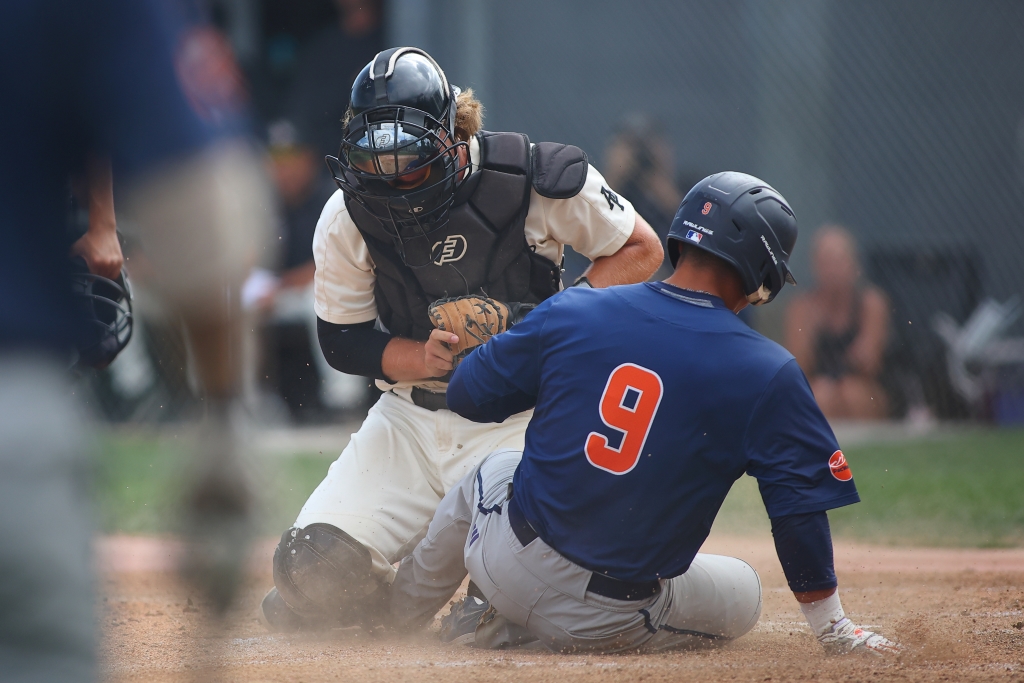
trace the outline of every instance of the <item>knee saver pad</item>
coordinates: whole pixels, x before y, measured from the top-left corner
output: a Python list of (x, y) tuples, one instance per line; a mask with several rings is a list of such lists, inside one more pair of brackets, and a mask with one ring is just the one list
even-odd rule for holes
[(344, 612), (359, 605), (380, 587), (380, 583), (372, 573), (372, 563), (369, 551), (347, 533), (329, 524), (316, 523), (303, 528), (291, 528), (284, 533), (274, 555), (273, 568), (274, 583), (286, 604), (301, 616), (320, 616)]

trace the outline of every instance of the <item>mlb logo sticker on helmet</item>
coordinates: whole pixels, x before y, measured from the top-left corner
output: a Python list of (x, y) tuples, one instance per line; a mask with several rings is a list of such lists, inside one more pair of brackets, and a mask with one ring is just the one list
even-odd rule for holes
[(703, 236), (700, 232), (691, 229), (686, 233), (685, 238), (690, 241), (697, 243), (699, 243)]
[(829, 466), (832, 474), (837, 480), (844, 481), (850, 481), (852, 478), (852, 472), (848, 465), (844, 455), (841, 450), (836, 450), (829, 459)]

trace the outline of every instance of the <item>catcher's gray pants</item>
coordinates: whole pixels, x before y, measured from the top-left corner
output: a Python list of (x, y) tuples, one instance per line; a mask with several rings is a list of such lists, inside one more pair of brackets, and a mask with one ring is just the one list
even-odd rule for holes
[(527, 630), (552, 650), (600, 651), (647, 650), (721, 645), (746, 633), (756, 624), (761, 612), (761, 584), (755, 571), (740, 559), (699, 553), (685, 574), (662, 582), (660, 594), (643, 600), (625, 602), (586, 591), (593, 573), (567, 560), (538, 537), (523, 548), (510, 527), (505, 509), (509, 487), (522, 453), (508, 450), (494, 452), (447, 494), (438, 507), (426, 536), (400, 565), (394, 585), (392, 610), (397, 619), (414, 625), (428, 618), (450, 598), (467, 572), (500, 615)]
[(67, 371), (46, 359), (29, 355), (0, 354), (0, 681), (23, 683), (94, 681), (95, 675), (95, 624), (93, 616), (92, 527), (90, 521), (88, 446), (67, 381)]

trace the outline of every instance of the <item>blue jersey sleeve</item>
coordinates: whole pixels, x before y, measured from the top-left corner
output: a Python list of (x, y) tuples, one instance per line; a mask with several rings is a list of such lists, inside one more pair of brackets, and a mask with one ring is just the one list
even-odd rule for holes
[(780, 368), (759, 399), (749, 422), (746, 435), (747, 473), (757, 479), (762, 498), (770, 518), (823, 511), (858, 502), (859, 498), (848, 466), (829, 425), (817, 404), (806, 379), (795, 360), (791, 360)]
[(496, 336), (470, 354), (460, 363), (448, 387), (448, 404), (450, 409), (468, 419), (478, 422), (501, 422), (514, 414), (535, 407), (540, 383), (541, 359), (541, 337), (550, 306), (550, 298), (534, 310), (522, 321), (506, 332)]

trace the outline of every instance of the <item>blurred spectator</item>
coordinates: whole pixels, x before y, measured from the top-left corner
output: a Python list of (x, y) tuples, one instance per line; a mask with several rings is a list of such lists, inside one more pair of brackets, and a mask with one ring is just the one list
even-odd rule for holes
[(249, 10), (259, 17), (258, 27), (249, 22), (242, 30), (238, 27), (248, 23), (238, 14), (239, 4), (230, 0), (213, 0), (214, 18), (230, 36), (244, 33), (255, 49), (242, 60), (251, 91), (254, 111), (263, 125), (286, 116), (286, 100), (296, 77), (299, 55), (304, 46), (326, 27), (338, 23), (338, 12), (333, 0), (300, 0), (293, 2), (278, 0), (251, 0)]
[(830, 419), (879, 419), (888, 416), (888, 399), (879, 382), (889, 331), (888, 301), (881, 290), (862, 279), (856, 244), (848, 231), (838, 226), (824, 226), (814, 236), (812, 256), (817, 288), (795, 297), (787, 312), (786, 327), (786, 344), (806, 374), (822, 411)]
[(320, 173), (323, 162), (290, 120), (279, 120), (269, 127), (269, 170), (281, 204), (282, 222), (280, 255), (281, 259), (280, 288), (305, 288), (313, 282), (312, 238), (323, 206), (336, 189), (325, 173)]
[(332, 409), (360, 407), (370, 382), (337, 372), (328, 366), (317, 341), (312, 289), (315, 270), (312, 253), (313, 234), (324, 205), (336, 189), (324, 174), (319, 173), (321, 158), (291, 121), (279, 120), (268, 128), (268, 170), (276, 189), (280, 205), (279, 239), (281, 260), (276, 271), (257, 270), (250, 276), (243, 294), (244, 302), (257, 309), (266, 317), (267, 325), (263, 331), (265, 370), (262, 374), (272, 390), (283, 398), (293, 418), (302, 421), (321, 419)]
[[(620, 194), (631, 202), (638, 214), (642, 216), (655, 231), (664, 247), (668, 230), (683, 197), (676, 180), (673, 150), (661, 124), (642, 113), (633, 113), (626, 116), (617, 126), (605, 150), (604, 175), (609, 185), (620, 190)], [(590, 266), (590, 260), (566, 246), (564, 252), (562, 281), (568, 287)], [(662, 279), (672, 273), (673, 269), (666, 256), (661, 266), (651, 279)]]
[(351, 83), (362, 68), (378, 52), (384, 48), (381, 21), (381, 9), (379, 0), (334, 0), (338, 10), (338, 22), (321, 30), (299, 53), (294, 80), (287, 108), (289, 113), (308, 134), (309, 145), (321, 156), (336, 153), (340, 142), (341, 122), (348, 105), (350, 93), (345, 87), (338, 87), (340, 83)]
[[(612, 187), (621, 188), (621, 193), (651, 225), (664, 243), (668, 230), (683, 197), (676, 180), (673, 146), (660, 123), (641, 113), (632, 113), (621, 121), (605, 152), (605, 176)], [(656, 279), (669, 276), (672, 270), (666, 258), (661, 269), (652, 277)]]

